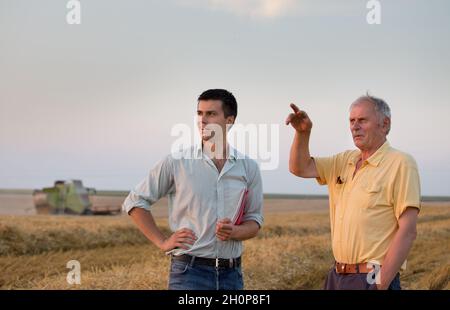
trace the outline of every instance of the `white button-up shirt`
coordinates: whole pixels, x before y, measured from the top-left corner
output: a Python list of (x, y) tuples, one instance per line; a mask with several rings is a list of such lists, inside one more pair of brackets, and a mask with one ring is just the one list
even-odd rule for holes
[(228, 218), (233, 219), (238, 209), (242, 192), (248, 189), (248, 194), (243, 221), (254, 220), (260, 227), (263, 222), (262, 210), (263, 206), (263, 198), (262, 183), (259, 168), (256, 162), (229, 146), (229, 156), (220, 173), (211, 159), (204, 154), (200, 145), (170, 155), (161, 161), (149, 172), (148, 176), (131, 191), (123, 203), (123, 210), (128, 213), (133, 208), (137, 207), (149, 210), (152, 204), (167, 195), (169, 204), (169, 225), (172, 232), (184, 228), (190, 228), (198, 238), (189, 250), (177, 249), (171, 252), (175, 255), (187, 254), (195, 256), (213, 258), (235, 258), (241, 256), (242, 250), (242, 242), (237, 240), (220, 241), (215, 235), (216, 224), (219, 219)]

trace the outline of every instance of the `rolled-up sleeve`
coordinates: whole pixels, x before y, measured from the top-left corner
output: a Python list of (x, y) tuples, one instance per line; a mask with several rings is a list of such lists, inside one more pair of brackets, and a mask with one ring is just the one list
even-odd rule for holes
[(173, 159), (171, 155), (169, 155), (153, 167), (146, 178), (141, 181), (128, 195), (122, 205), (122, 210), (128, 214), (134, 208), (142, 208), (150, 211), (150, 206), (163, 197), (175, 190), (174, 187)]
[(420, 179), (417, 165), (414, 159), (410, 156), (406, 156), (402, 161), (397, 172), (397, 176), (396, 176), (393, 194), (394, 208), (394, 212), (397, 219), (399, 219), (402, 214), (408, 207), (412, 207), (417, 208), (420, 212), (421, 206), (421, 198)]
[(261, 227), (264, 221), (263, 214), (263, 194), (262, 181), (261, 177), (260, 170), (256, 162), (254, 162), (251, 169), (250, 174), (250, 180), (248, 187), (247, 206), (243, 217), (243, 221), (247, 221), (254, 220)]

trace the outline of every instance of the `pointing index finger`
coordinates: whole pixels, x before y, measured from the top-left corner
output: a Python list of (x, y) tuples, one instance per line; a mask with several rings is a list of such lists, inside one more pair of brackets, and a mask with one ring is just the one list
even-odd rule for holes
[(291, 103), (290, 106), (293, 110), (296, 114), (297, 113), (301, 110), (293, 103)]

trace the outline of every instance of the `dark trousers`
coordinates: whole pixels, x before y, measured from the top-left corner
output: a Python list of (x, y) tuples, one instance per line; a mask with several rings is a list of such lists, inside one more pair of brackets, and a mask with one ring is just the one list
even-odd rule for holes
[[(367, 280), (367, 274), (363, 273), (347, 274), (338, 274), (333, 266), (333, 268), (329, 272), (325, 281), (324, 286), (324, 290), (376, 290), (376, 284), (370, 284)], [(397, 272), (397, 274), (391, 283), (390, 282), (389, 290), (401, 290), (399, 275)]]

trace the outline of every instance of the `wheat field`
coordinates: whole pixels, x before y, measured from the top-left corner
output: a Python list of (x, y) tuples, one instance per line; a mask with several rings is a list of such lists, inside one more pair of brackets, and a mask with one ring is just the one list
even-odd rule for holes
[[(144, 238), (126, 215), (118, 216), (80, 217), (68, 216), (0, 215), (0, 289), (167, 289), (169, 258)], [(310, 211), (295, 211), (295, 206), (290, 212), (269, 212), (265, 214), (265, 224), (258, 237), (244, 242), (243, 267), (245, 289), (273, 289), (278, 290), (321, 289), (326, 274), (333, 261), (330, 245), (329, 219), (326, 210)], [(450, 203), (425, 203), (419, 217), (418, 235), (408, 259), (408, 268), (401, 276), (403, 289), (450, 289)], [(81, 285), (69, 285), (66, 280), (67, 273), (66, 262), (77, 259), (81, 265)], [(157, 217), (157, 222), (165, 234), (169, 233), (166, 219)], [(292, 201), (285, 204), (299, 203)]]

